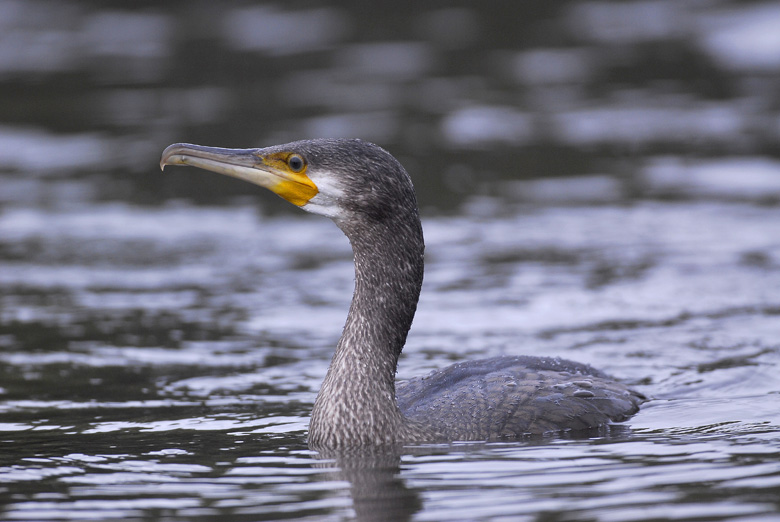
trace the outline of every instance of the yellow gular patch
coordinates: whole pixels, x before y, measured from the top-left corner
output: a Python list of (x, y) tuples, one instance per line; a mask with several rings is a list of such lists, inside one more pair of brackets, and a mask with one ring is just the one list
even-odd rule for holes
[[(301, 156), (294, 153), (277, 153), (261, 158), (263, 162), (278, 178), (278, 182), (269, 189), (286, 200), (298, 206), (303, 206), (320, 191), (311, 179), (306, 174), (308, 166)], [(297, 172), (292, 167), (300, 167)]]

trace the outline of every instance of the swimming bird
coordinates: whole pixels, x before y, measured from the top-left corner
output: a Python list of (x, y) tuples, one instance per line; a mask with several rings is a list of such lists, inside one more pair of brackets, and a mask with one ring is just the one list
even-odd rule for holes
[(306, 211), (331, 218), (349, 239), (353, 250), (355, 270), (354, 292), (346, 322), (311, 414), (308, 443), (315, 448), (369, 447), (390, 444), (465, 440), (479, 441), (511, 439), (554, 432), (587, 430), (627, 419), (637, 411), (643, 396), (585, 364), (550, 357), (506, 356), (457, 363), (441, 370), (404, 382), (395, 383), (397, 364), (414, 317), (423, 280), (424, 242), (414, 189), (408, 173), (392, 155), (375, 144), (357, 139), (314, 139), (257, 149), (229, 149), (178, 143), (165, 148), (159, 165), (188, 165), (239, 178), (268, 189)]

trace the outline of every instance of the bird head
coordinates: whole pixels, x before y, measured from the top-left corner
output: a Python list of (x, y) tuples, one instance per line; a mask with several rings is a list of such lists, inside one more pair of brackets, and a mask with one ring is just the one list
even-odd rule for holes
[(188, 165), (238, 178), (266, 188), (304, 210), (329, 217), (338, 223), (358, 217), (371, 220), (381, 220), (387, 217), (397, 215), (400, 210), (412, 208), (416, 214), (416, 200), (410, 178), (398, 161), (381, 147), (358, 139), (315, 139), (256, 149), (228, 149), (181, 143), (171, 145), (164, 150), (160, 163), (161, 168), (167, 165)]

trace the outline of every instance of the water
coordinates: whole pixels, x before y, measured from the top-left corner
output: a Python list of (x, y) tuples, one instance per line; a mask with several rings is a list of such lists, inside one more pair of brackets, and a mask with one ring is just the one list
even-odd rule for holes
[[(780, 520), (780, 151), (778, 11), (776, 4), (724, 2), (536, 3), (441, 9), (328, 2), (315, 10), (235, 3), (171, 6), (0, 1), (0, 381), (0, 520), (748, 520)], [(630, 422), (590, 439), (555, 437), (511, 443), (428, 445), (366, 455), (319, 455), (306, 446), (308, 416), (348, 308), (353, 276), (349, 244), (332, 222), (303, 214), (249, 185), (192, 169), (156, 170), (161, 150), (182, 140), (218, 146), (253, 146), (318, 135), (355, 135), (381, 142), (403, 161), (417, 184), (427, 242), (424, 293), (398, 372), (402, 380), (457, 361), (503, 354), (557, 355), (593, 365), (626, 381), (652, 398)]]

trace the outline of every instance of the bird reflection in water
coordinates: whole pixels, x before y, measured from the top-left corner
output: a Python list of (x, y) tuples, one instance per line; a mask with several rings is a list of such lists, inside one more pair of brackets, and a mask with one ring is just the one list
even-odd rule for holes
[(349, 484), (349, 489), (356, 520), (363, 522), (405, 521), (410, 520), (424, 506), (416, 489), (409, 489), (400, 474), (400, 461), (404, 448), (399, 445), (336, 449), (332, 448), (319, 450), (314, 466), (326, 470), (329, 479), (344, 481)]

